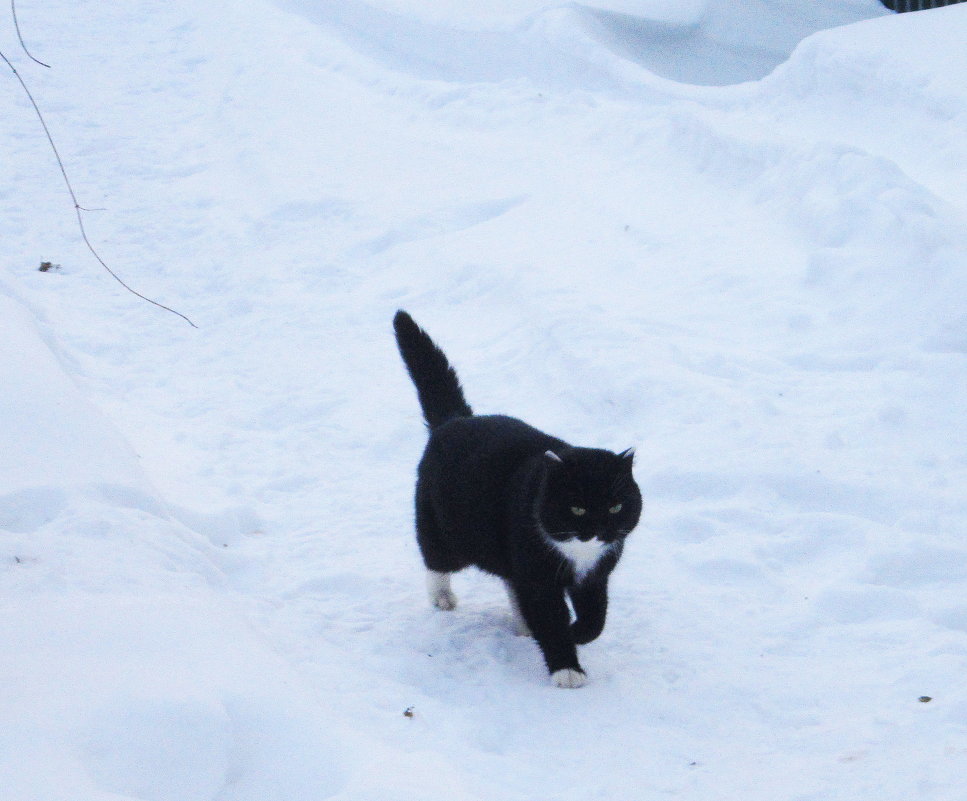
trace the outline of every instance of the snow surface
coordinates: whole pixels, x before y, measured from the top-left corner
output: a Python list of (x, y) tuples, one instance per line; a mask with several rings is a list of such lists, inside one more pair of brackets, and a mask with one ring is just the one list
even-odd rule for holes
[[(631, 1), (579, 4), (454, 0), (230, 0), (105, 3), (53, 0), (17, 5), (25, 39), (50, 70), (29, 63), (6, 23), (0, 43), (34, 90), (68, 166), (100, 252), (135, 288), (192, 316), (197, 329), (126, 294), (85, 251), (48, 145), (12, 74), (0, 84), (0, 605), (0, 797), (4, 801), (316, 801), (682, 799), (693, 801), (963, 801), (967, 760), (967, 426), (967, 136), (967, 5), (891, 16), (875, 0)], [(511, 413), (580, 445), (636, 449), (646, 511), (614, 576), (610, 620), (602, 638), (581, 650), (589, 681), (582, 689), (555, 689), (531, 640), (518, 636), (501, 581), (473, 572), (455, 577), (456, 611), (430, 609), (412, 529), (411, 482), (424, 437), (415, 395), (396, 355), (389, 321), (404, 306), (444, 345), (478, 411)]]

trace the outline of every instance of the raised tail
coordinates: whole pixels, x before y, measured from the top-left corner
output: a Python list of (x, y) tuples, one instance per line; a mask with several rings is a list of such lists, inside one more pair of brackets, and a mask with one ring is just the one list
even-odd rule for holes
[(398, 310), (393, 321), (397, 344), (403, 360), (414, 383), (427, 425), (432, 429), (455, 417), (467, 417), (473, 414), (465, 399), (462, 388), (454, 370), (441, 350), (404, 310)]

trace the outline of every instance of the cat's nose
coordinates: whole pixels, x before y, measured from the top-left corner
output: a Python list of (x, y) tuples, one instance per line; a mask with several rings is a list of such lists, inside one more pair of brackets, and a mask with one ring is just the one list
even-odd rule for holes
[(589, 532), (585, 533), (579, 533), (577, 536), (580, 541), (584, 542), (588, 542), (596, 536), (595, 532)]

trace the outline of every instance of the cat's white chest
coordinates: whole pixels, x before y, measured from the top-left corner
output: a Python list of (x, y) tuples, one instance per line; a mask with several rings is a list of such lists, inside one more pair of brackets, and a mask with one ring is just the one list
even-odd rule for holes
[(572, 565), (577, 581), (582, 581), (596, 566), (606, 550), (607, 546), (599, 540), (595, 538), (585, 542), (575, 538), (567, 541), (560, 541), (552, 540), (554, 546)]

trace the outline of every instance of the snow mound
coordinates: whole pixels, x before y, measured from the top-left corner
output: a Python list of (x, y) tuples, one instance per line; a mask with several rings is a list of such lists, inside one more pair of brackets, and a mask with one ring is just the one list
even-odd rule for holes
[(637, 64), (661, 77), (689, 84), (722, 86), (762, 78), (787, 59), (799, 42), (818, 31), (889, 13), (875, 1), (850, 4), (818, 3), (813, 5), (784, 3), (771, 0), (738, 3), (718, 2), (671, 4), (655, 4), (674, 13), (655, 13), (650, 3), (623, 2), (591, 3), (584, 17), (587, 29), (593, 38), (614, 53)]
[[(129, 446), (68, 378), (57, 358), (45, 342), (28, 311), (6, 293), (0, 284), (0, 341), (3, 351), (0, 361), (0, 380), (5, 390), (0, 396), (0, 452), (9, 455), (0, 462), (0, 484), (8, 498), (5, 508), (22, 519), (21, 525), (60, 505), (56, 500), (67, 487), (122, 487), (134, 493), (147, 494), (150, 490)], [(10, 499), (14, 494), (21, 499), (18, 503)]]
[(596, 90), (621, 91), (621, 74), (640, 67), (663, 78), (698, 85), (726, 85), (762, 78), (786, 59), (800, 41), (817, 31), (891, 13), (875, 0), (858, 0), (854, 3), (789, 4), (773, 0), (741, 3), (707, 0), (672, 2), (665, 0), (615, 0), (585, 4), (531, 3), (482, 4), (480, 11), (465, 4), (416, 4), (403, 0), (363, 3), (355, 0), (323, 5), (298, 0), (276, 0), (281, 7), (336, 31), (355, 48), (390, 67), (425, 78), (462, 82), (491, 82), (528, 79), (549, 87), (582, 86)]

